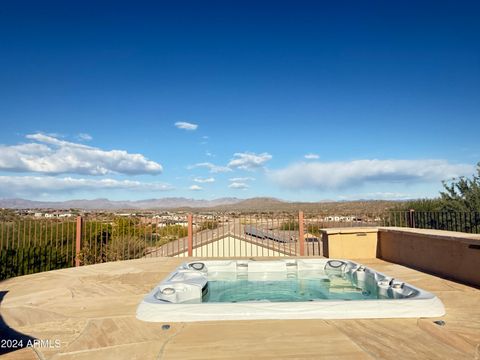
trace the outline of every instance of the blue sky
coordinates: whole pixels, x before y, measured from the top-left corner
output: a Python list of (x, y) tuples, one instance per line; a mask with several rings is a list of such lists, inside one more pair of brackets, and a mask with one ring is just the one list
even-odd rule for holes
[(395, 199), (435, 196), (441, 188), (441, 179), (472, 174), (480, 156), (480, 3), (472, 1), (398, 2), (248, 2), (107, 2), (19, 1), (1, 5), (0, 22), (0, 196), (48, 200), (83, 198), (137, 199), (180, 196), (199, 198), (271, 196), (289, 200), (317, 201), (366, 198)]

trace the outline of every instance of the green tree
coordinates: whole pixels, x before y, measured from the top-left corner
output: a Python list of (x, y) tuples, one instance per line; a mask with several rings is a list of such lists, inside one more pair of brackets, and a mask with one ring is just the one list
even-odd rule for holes
[(299, 228), (299, 226), (298, 221), (294, 220), (290, 220), (282, 223), (281, 227), (280, 225), (280, 230), (287, 231), (291, 231), (298, 230)]
[(212, 230), (218, 228), (219, 224), (220, 223), (216, 220), (208, 220), (201, 222), (198, 228), (198, 231), (208, 230)]
[(399, 206), (396, 210), (403, 211), (407, 211), (411, 209), (418, 211), (429, 212), (438, 211), (442, 211), (442, 202), (440, 198), (435, 198), (431, 199), (420, 199), (408, 201)]
[(13, 210), (7, 209), (0, 209), (0, 221), (4, 222), (15, 221), (19, 219), (19, 217)]
[(477, 165), (476, 173), (471, 178), (463, 177), (443, 182), (444, 191), (440, 192), (441, 207), (443, 211), (470, 212), (480, 212), (480, 161)]
[(472, 177), (461, 177), (442, 182), (444, 188), (439, 197), (432, 199), (420, 199), (404, 203), (399, 210), (403, 211), (414, 210), (413, 219), (409, 221), (409, 216), (403, 217), (402, 213), (397, 220), (403, 221), (410, 226), (412, 221), (415, 227), (460, 231), (474, 233), (480, 233), (480, 161), (477, 165), (476, 172)]
[(167, 243), (187, 236), (188, 234), (188, 229), (186, 226), (176, 225), (167, 225), (156, 230), (157, 240), (156, 245), (159, 246)]
[(84, 232), (82, 240), (82, 248), (80, 258), (82, 264), (92, 264), (104, 262), (140, 258), (144, 256), (147, 243), (151, 242), (151, 235), (147, 236), (149, 227), (140, 223), (139, 219), (118, 217), (114, 219), (111, 223), (106, 223), (94, 220), (86, 222), (84, 226)]

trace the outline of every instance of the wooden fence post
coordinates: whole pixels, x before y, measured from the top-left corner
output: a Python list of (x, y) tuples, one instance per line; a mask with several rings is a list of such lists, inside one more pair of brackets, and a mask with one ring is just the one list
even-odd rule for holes
[(188, 220), (188, 255), (189, 257), (193, 256), (193, 218), (192, 214), (188, 214), (187, 218)]
[(299, 248), (300, 256), (304, 256), (305, 249), (304, 248), (305, 243), (304, 228), (304, 215), (302, 211), (299, 211), (298, 217), (299, 231)]
[(82, 216), (77, 216), (76, 223), (76, 249), (75, 262), (75, 266), (78, 267), (80, 266), (80, 260), (81, 242), (82, 220)]

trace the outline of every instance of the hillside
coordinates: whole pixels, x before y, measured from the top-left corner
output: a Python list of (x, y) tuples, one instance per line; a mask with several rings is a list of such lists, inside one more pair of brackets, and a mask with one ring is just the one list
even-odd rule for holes
[(60, 202), (36, 201), (21, 199), (0, 199), (0, 208), (15, 209), (72, 209), (95, 210), (146, 209), (174, 209), (186, 207), (191, 208), (207, 208), (237, 203), (242, 200), (235, 198), (222, 198), (211, 200), (200, 200), (184, 198), (162, 198), (160, 199), (152, 199), (133, 201), (114, 201), (107, 199), (77, 200), (72, 200)]
[(204, 211), (233, 212), (293, 212), (301, 210), (314, 213), (324, 213), (351, 214), (368, 212), (369, 213), (379, 213), (396, 207), (400, 203), (396, 201), (373, 200), (365, 201), (345, 201), (337, 202), (333, 201), (317, 202), (289, 202), (278, 199), (265, 197), (247, 199), (229, 198), (222, 198), (211, 200), (202, 200), (183, 198), (172, 198), (152, 199), (133, 201), (114, 201), (106, 199), (80, 200), (72, 200), (61, 202), (34, 201), (22, 199), (0, 199), (0, 208), (15, 209), (70, 209), (93, 210), (105, 210), (109, 211), (120, 210), (180, 210), (197, 212)]

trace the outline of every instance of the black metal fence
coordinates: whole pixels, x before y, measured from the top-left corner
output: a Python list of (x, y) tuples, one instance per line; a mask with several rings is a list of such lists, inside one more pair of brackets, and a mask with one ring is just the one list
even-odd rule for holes
[(477, 234), (480, 234), (480, 212), (445, 212), (435, 211), (431, 212), (421, 211), (395, 211), (389, 212), (385, 220), (385, 226), (392, 226), (442, 230), (453, 231)]
[(73, 266), (75, 255), (75, 222), (70, 220), (52, 221), (54, 220), (17, 220), (19, 221), (0, 222), (0, 279)]

